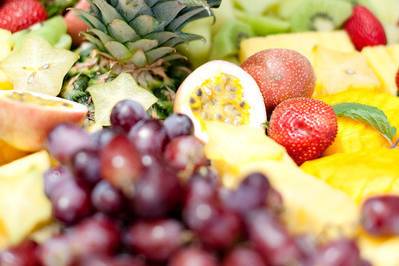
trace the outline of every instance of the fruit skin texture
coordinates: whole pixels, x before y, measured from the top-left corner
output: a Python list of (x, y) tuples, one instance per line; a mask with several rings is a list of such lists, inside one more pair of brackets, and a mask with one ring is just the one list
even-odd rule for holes
[(299, 166), (306, 161), (318, 158), (333, 142), (337, 133), (337, 119), (332, 107), (318, 100), (307, 98), (296, 98), (287, 100), (280, 104), (274, 111), (271, 117), (268, 134), (273, 139), (285, 147), (288, 153)]
[(0, 27), (8, 30), (12, 32), (16, 32), (25, 29), (34, 24), (43, 21), (47, 18), (47, 14), (45, 9), (39, 1), (35, 0), (4, 0), (0, 5)]
[(399, 69), (396, 75), (396, 85), (399, 93)]
[(311, 97), (313, 93), (315, 85), (315, 75), (311, 65), (307, 58), (294, 50), (284, 49), (271, 49), (259, 52), (250, 57), (242, 64), (242, 68), (252, 76), (256, 81), (262, 93), (265, 103), (267, 111), (270, 114), (273, 109), (284, 100), (297, 97)]
[(350, 37), (357, 50), (362, 50), (366, 46), (387, 45), (387, 38), (383, 26), (376, 16), (368, 9), (366, 7), (359, 5), (354, 7), (352, 16), (350, 17), (344, 25), (345, 30), (346, 30)]
[[(75, 45), (77, 45), (81, 44), (84, 40), (83, 35), (82, 37), (81, 32), (85, 32), (88, 28), (88, 26), (82, 19), (78, 17), (74, 11), (72, 10), (73, 11), (68, 11), (64, 18), (67, 25), (68, 32), (71, 36)], [(88, 11), (90, 7), (90, 4), (86, 1), (88, 0), (80, 0), (75, 6), (75, 8), (83, 10)]]

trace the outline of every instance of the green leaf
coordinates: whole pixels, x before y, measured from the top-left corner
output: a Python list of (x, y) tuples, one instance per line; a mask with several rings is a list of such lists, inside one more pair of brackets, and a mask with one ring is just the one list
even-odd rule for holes
[(350, 118), (359, 121), (366, 123), (378, 130), (391, 144), (393, 139), (396, 134), (396, 128), (392, 126), (389, 122), (387, 117), (383, 111), (375, 107), (367, 105), (356, 103), (342, 103), (332, 106), (337, 116)]

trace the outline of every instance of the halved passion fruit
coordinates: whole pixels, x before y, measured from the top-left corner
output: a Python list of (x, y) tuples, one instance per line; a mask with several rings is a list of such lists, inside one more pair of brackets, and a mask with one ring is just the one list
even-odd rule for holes
[(56, 97), (45, 95), (45, 94), (22, 91), (11, 90), (9, 91), (0, 91), (0, 139), (17, 148), (24, 151), (35, 151), (42, 148), (48, 132), (57, 124), (66, 122), (73, 123), (82, 123), (87, 113), (87, 108), (83, 105)]
[(206, 128), (207, 122), (216, 121), (234, 125), (247, 125), (256, 127), (260, 127), (266, 122), (267, 116), (264, 101), (260, 90), (254, 79), (240, 67), (229, 62), (217, 60), (206, 63), (190, 74), (178, 89), (174, 105), (174, 112), (188, 115), (193, 120), (195, 129), (195, 135), (203, 141), (207, 141), (207, 137)]

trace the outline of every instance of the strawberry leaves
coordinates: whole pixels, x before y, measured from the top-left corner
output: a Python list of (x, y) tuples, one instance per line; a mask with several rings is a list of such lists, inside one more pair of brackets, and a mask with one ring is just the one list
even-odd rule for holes
[(368, 124), (376, 129), (391, 143), (396, 134), (397, 129), (390, 124), (387, 117), (383, 111), (375, 107), (367, 105), (356, 103), (341, 103), (333, 106), (334, 111), (337, 116), (350, 118), (359, 121), (364, 122)]

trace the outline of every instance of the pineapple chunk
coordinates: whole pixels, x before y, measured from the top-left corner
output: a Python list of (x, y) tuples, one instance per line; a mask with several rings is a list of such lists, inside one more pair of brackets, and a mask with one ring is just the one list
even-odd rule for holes
[(328, 48), (346, 52), (355, 51), (354, 47), (345, 31), (335, 31), (333, 32), (312, 32), (296, 33), (272, 35), (265, 37), (260, 37), (247, 39), (241, 42), (240, 57), (241, 62), (245, 61), (249, 57), (254, 54), (265, 49), (278, 48), (292, 49), (297, 51), (304, 55), (313, 63), (313, 48), (317, 45), (321, 45)]
[(319, 46), (314, 48), (314, 62), (313, 64), (317, 79), (316, 84), (315, 92), (314, 96), (318, 96), (332, 94), (351, 89), (376, 90), (380, 88), (380, 83), (378, 79), (375, 75), (372, 69), (368, 66), (367, 61), (363, 55), (356, 51), (350, 52), (343, 52), (330, 49)]
[(397, 67), (395, 64), (394, 60), (389, 53), (386, 46), (376, 46), (374, 47), (367, 47), (363, 49), (361, 53), (366, 57), (369, 64), (374, 71), (378, 78), (379, 78), (384, 90), (392, 95), (396, 95), (397, 89), (395, 80), (395, 76), (397, 71)]
[(396, 68), (398, 69), (399, 67), (399, 44), (394, 44), (396, 45), (391, 45), (387, 47), (388, 51), (388, 52), (392, 58), (394, 62)]

